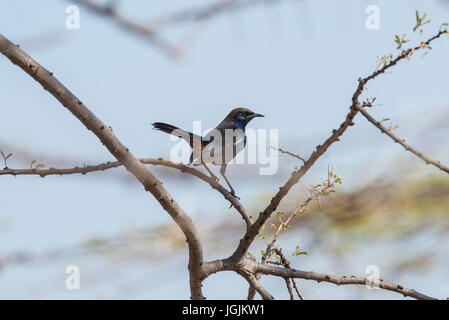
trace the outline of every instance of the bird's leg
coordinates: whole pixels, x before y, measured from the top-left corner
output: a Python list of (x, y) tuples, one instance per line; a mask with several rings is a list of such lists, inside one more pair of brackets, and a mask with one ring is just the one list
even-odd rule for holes
[(238, 199), (240, 199), (235, 193), (235, 191), (229, 181), (225, 175), (226, 170), (227, 166), (227, 164), (222, 164), (220, 170), (221, 175), (222, 175), (229, 187), (231, 191), (232, 196)]
[(204, 161), (201, 162), (202, 164), (206, 169), (209, 173), (211, 177), (212, 178), (216, 180), (217, 181), (219, 180), (217, 176), (210, 170)]

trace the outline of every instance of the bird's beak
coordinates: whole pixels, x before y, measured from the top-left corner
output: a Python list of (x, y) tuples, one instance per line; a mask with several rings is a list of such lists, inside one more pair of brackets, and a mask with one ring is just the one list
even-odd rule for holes
[(252, 118), (259, 117), (266, 117), (264, 115), (256, 113), (255, 113), (251, 115)]

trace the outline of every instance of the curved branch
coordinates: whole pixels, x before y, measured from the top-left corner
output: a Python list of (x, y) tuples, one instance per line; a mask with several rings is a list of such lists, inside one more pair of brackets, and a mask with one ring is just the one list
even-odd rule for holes
[(449, 167), (446, 166), (437, 161), (430, 158), (421, 152), (415, 149), (408, 144), (402, 139), (397, 136), (390, 130), (386, 128), (378, 121), (371, 116), (360, 104), (357, 108), (364, 116), (365, 118), (375, 126), (383, 133), (387, 134), (392, 140), (404, 147), (404, 149), (414, 154), (418, 157), (422, 159), (426, 164), (430, 164), (434, 166), (447, 173), (449, 173)]
[(176, 58), (180, 56), (181, 52), (180, 49), (170, 43), (158, 35), (154, 29), (132, 21), (116, 11), (114, 7), (110, 5), (101, 5), (89, 0), (71, 0), (71, 2), (85, 7), (93, 13), (103, 17), (108, 18), (118, 26), (124, 30), (142, 38), (146, 40), (151, 44), (165, 53), (172, 58)]
[(24, 52), (17, 46), (0, 34), (0, 52), (4, 54), (10, 61), (21, 68), (39, 83), (65, 107), (84, 124), (87, 129), (91, 131), (98, 137), (101, 142), (118, 161), (141, 182), (146, 191), (150, 192), (178, 225), (185, 235), (189, 250), (189, 266), (191, 299), (204, 299), (201, 288), (201, 282), (203, 259), (203, 253), (198, 231), (190, 218), (162, 185), (162, 184), (117, 138), (113, 133), (111, 129), (107, 126), (94, 114), (73, 94), (66, 88), (48, 71)]
[(243, 272), (239, 272), (240, 275), (247, 280), (251, 287), (261, 295), (262, 299), (267, 300), (274, 300), (274, 297), (262, 286), (257, 278), (252, 274)]
[[(209, 184), (214, 189), (221, 193), (225, 199), (229, 201), (233, 207), (237, 210), (245, 221), (248, 227), (253, 223), (253, 219), (249, 213), (239, 200), (233, 196), (230, 192), (217, 181), (211, 177), (194, 168), (181, 163), (177, 164), (161, 158), (157, 159), (149, 158), (140, 158), (139, 161), (144, 164), (148, 164), (158, 166), (162, 166), (180, 170), (181, 172), (190, 174)], [(26, 169), (19, 169), (5, 168), (0, 171), (0, 175), (11, 175), (15, 176), (20, 175), (37, 175), (43, 177), (50, 175), (86, 174), (91, 172), (104, 171), (112, 168), (116, 168), (122, 165), (119, 161), (114, 161), (112, 162), (108, 162), (97, 165), (86, 165), (81, 167), (65, 168), (58, 168), (38, 169), (34, 168)]]
[[(319, 282), (326, 282), (333, 283), (337, 285), (366, 285), (370, 283), (370, 280), (366, 278), (353, 276), (349, 277), (342, 276), (342, 277), (320, 273), (303, 271), (299, 270), (275, 267), (262, 264), (258, 264), (255, 268), (257, 272), (268, 275), (292, 278), (299, 278), (307, 280), (313, 280)], [(386, 282), (380, 279), (379, 282), (379, 288), (399, 293), (407, 297), (423, 300), (435, 300), (437, 299), (418, 292), (413, 289), (409, 289), (397, 284)]]

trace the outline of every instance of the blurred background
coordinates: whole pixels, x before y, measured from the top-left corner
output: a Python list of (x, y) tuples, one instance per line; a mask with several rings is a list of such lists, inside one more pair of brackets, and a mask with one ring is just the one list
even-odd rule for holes
[[(58, 0), (32, 1), (4, 0), (0, 2), (0, 31), (50, 71), (100, 118), (137, 157), (169, 158), (172, 142), (169, 137), (151, 129), (150, 122), (163, 121), (191, 130), (193, 120), (201, 120), (205, 129), (217, 125), (233, 107), (244, 106), (267, 116), (250, 123), (251, 129), (279, 129), (279, 147), (306, 157), (344, 120), (359, 77), (371, 74), (377, 66), (377, 57), (397, 52), (394, 35), (406, 34), (410, 46), (435, 34), (443, 22), (449, 22), (449, 1), (437, 0), (416, 0), (376, 1), (342, 0), (128, 1), (70, 1)], [(189, 299), (186, 243), (178, 229), (161, 207), (123, 167), (103, 172), (68, 176), (0, 176), (0, 299)], [(282, 203), (280, 209), (288, 212), (306, 197), (305, 186), (326, 177), (329, 165), (344, 179), (336, 192), (302, 214), (278, 242), (287, 254), (299, 248), (309, 254), (288, 257), (295, 268), (339, 275), (369, 276), (369, 265), (378, 266), (381, 278), (441, 299), (449, 296), (449, 177), (401, 148), (359, 115), (340, 141), (332, 146)], [(72, 167), (114, 160), (97, 138), (30, 77), (0, 55), (0, 150), (13, 155), (6, 161), (9, 168), (29, 168), (33, 159), (48, 167)], [(378, 98), (370, 113), (378, 119), (390, 118), (386, 125), (399, 126), (394, 132), (421, 151), (447, 165), (449, 161), (449, 120), (448, 65), (449, 39), (444, 38), (433, 43), (429, 54), (418, 53), (369, 84), (364, 96)], [(149, 167), (197, 224), (203, 240), (205, 261), (226, 257), (233, 251), (245, 229), (242, 218), (220, 195), (203, 182), (172, 169)], [(259, 165), (230, 165), (227, 174), (243, 203), (256, 216), (301, 161), (281, 154), (277, 174), (268, 176), (258, 175)], [(386, 291), (297, 280), (305, 299), (401, 299), (400, 295)], [(204, 295), (209, 299), (245, 299), (247, 292), (247, 282), (234, 273), (218, 273), (204, 281)], [(289, 298), (283, 279), (264, 277), (262, 283), (277, 299)], [(67, 265), (79, 265), (81, 274), (80, 290), (68, 290), (65, 285)], [(80, 29), (67, 29), (67, 6), (79, 6)], [(367, 7), (374, 5), (379, 9), (379, 29), (366, 27)], [(411, 30), (416, 23), (415, 9), (431, 18), (421, 35)], [(258, 239), (249, 251), (258, 258), (264, 242)]]

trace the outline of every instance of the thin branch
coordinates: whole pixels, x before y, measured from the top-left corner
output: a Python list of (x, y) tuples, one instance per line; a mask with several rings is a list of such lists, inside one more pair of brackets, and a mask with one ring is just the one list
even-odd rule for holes
[[(170, 161), (161, 158), (157, 159), (147, 158), (138, 159), (141, 163), (172, 168), (197, 177), (210, 185), (214, 189), (221, 193), (225, 199), (229, 201), (233, 207), (237, 210), (245, 221), (248, 227), (253, 223), (253, 219), (247, 210), (237, 198), (236, 198), (224, 187), (215, 179), (190, 166), (183, 165), (182, 163), (176, 164)], [(15, 176), (20, 175), (37, 175), (43, 177), (50, 175), (59, 175), (82, 174), (84, 175), (88, 173), (106, 170), (119, 167), (122, 165), (119, 161), (113, 161), (99, 164), (97, 165), (88, 165), (80, 167), (66, 168), (60, 168), (38, 169), (34, 168), (26, 169), (17, 169), (5, 168), (0, 171), (0, 175), (11, 175)]]
[(27, 73), (39, 83), (65, 107), (84, 124), (87, 129), (91, 131), (98, 137), (101, 142), (118, 161), (141, 182), (147, 192), (148, 190), (160, 204), (170, 215), (180, 228), (185, 235), (189, 251), (189, 267), (191, 299), (204, 299), (201, 287), (201, 283), (203, 260), (203, 253), (198, 231), (190, 218), (168, 192), (163, 186), (161, 182), (121, 143), (113, 133), (111, 129), (107, 126), (93, 113), (74, 95), (66, 88), (48, 71), (24, 52), (17, 46), (0, 34), (0, 52), (6, 56), (12, 63), (17, 65)]
[[(277, 248), (273, 249), (275, 250), (276, 254), (278, 254), (284, 267), (290, 269), (291, 269), (290, 261), (288, 260), (279, 248)], [(291, 280), (295, 289), (296, 292), (300, 300), (305, 300), (305, 299), (301, 293), (297, 284), (294, 278), (291, 278)]]
[[(313, 280), (318, 282), (326, 282), (333, 283), (337, 285), (366, 285), (370, 283), (370, 280), (366, 278), (353, 276), (349, 277), (342, 276), (342, 277), (314, 272), (310, 272), (292, 269), (276, 267), (261, 264), (257, 264), (256, 268), (257, 272), (264, 274), (282, 277), (299, 278), (307, 280)], [(437, 299), (418, 292), (413, 289), (409, 289), (397, 284), (386, 282), (379, 278), (379, 288), (399, 293), (407, 297), (423, 300), (435, 300)]]
[(255, 294), (256, 294), (256, 290), (250, 285), (248, 289), (247, 301), (248, 300), (254, 300)]
[(350, 126), (354, 125), (353, 121), (359, 110), (357, 106), (360, 106), (359, 98), (365, 88), (366, 84), (397, 64), (400, 61), (407, 58), (416, 51), (421, 50), (428, 47), (431, 42), (439, 38), (444, 34), (447, 34), (447, 29), (440, 31), (425, 42), (421, 42), (414, 47), (404, 50), (394, 59), (383, 65), (383, 67), (377, 70), (367, 77), (359, 79), (357, 88), (352, 97), (352, 102), (348, 113), (345, 120), (341, 124), (339, 128), (333, 131), (330, 137), (325, 140), (322, 144), (317, 146), (316, 148), (302, 166), (293, 172), (287, 182), (283, 185), (272, 199), (269, 205), (261, 212), (256, 220), (246, 232), (244, 236), (241, 240), (237, 248), (231, 257), (232, 260), (238, 261), (243, 258), (261, 228), (277, 208), (282, 199), (286, 196), (292, 187), (297, 184), (300, 179), (304, 176), (313, 165), (327, 150), (332, 144), (340, 140), (340, 138)]
[(290, 282), (290, 278), (286, 277), (284, 279), (285, 281), (288, 292), (289, 292), (290, 300), (294, 300), (294, 297), (292, 289)]
[(384, 133), (390, 137), (394, 141), (404, 147), (404, 149), (414, 154), (418, 157), (422, 159), (426, 164), (430, 164), (434, 166), (447, 173), (449, 173), (449, 167), (442, 164), (438, 161), (432, 159), (427, 156), (426, 155), (407, 144), (405, 140), (400, 138), (396, 135), (390, 130), (386, 128), (378, 121), (371, 116), (360, 104), (357, 108), (363, 115), (366, 119), (379, 129), (383, 133)]
[(142, 38), (172, 58), (178, 58), (181, 54), (181, 50), (164, 39), (152, 28), (137, 23), (122, 15), (113, 7), (109, 5), (101, 5), (89, 0), (71, 0), (70, 2), (83, 6), (92, 12), (98, 15), (109, 19), (122, 29), (130, 33)]
[[(95, 134), (116, 159), (141, 182), (145, 189), (151, 193), (179, 226), (185, 235), (189, 249), (189, 262), (190, 288), (193, 299), (203, 299), (201, 285), (203, 280), (212, 273), (227, 270), (233, 270), (242, 275), (259, 294), (265, 299), (272, 299), (271, 295), (262, 287), (255, 276), (257, 273), (268, 274), (285, 278), (299, 278), (311, 280), (331, 282), (339, 285), (346, 284), (366, 284), (369, 279), (357, 277), (339, 277), (323, 274), (270, 266), (253, 261), (244, 257), (249, 247), (254, 240), (262, 226), (277, 208), (280, 202), (292, 188), (327, 150), (334, 142), (338, 141), (347, 129), (354, 124), (353, 120), (359, 111), (360, 105), (359, 98), (363, 91), (367, 82), (383, 73), (404, 58), (408, 58), (416, 51), (428, 47), (429, 43), (448, 31), (444, 30), (426, 41), (419, 44), (415, 47), (403, 51), (394, 59), (387, 62), (368, 77), (359, 80), (358, 86), (353, 95), (350, 109), (345, 119), (337, 130), (333, 130), (331, 136), (318, 146), (300, 168), (294, 171), (288, 180), (253, 224), (249, 225), (245, 235), (230, 258), (203, 263), (202, 247), (197, 231), (190, 218), (163, 187), (161, 182), (148, 171), (144, 164), (132, 155), (129, 151), (115, 136), (110, 128), (105, 126), (89, 109), (46, 70), (35, 61), (1, 35), (0, 36), (0, 51), (14, 63), (20, 67), (44, 87), (85, 125), (90, 130)], [(379, 287), (388, 290), (419, 299), (433, 299), (412, 289), (406, 289), (399, 285), (380, 281)]]

